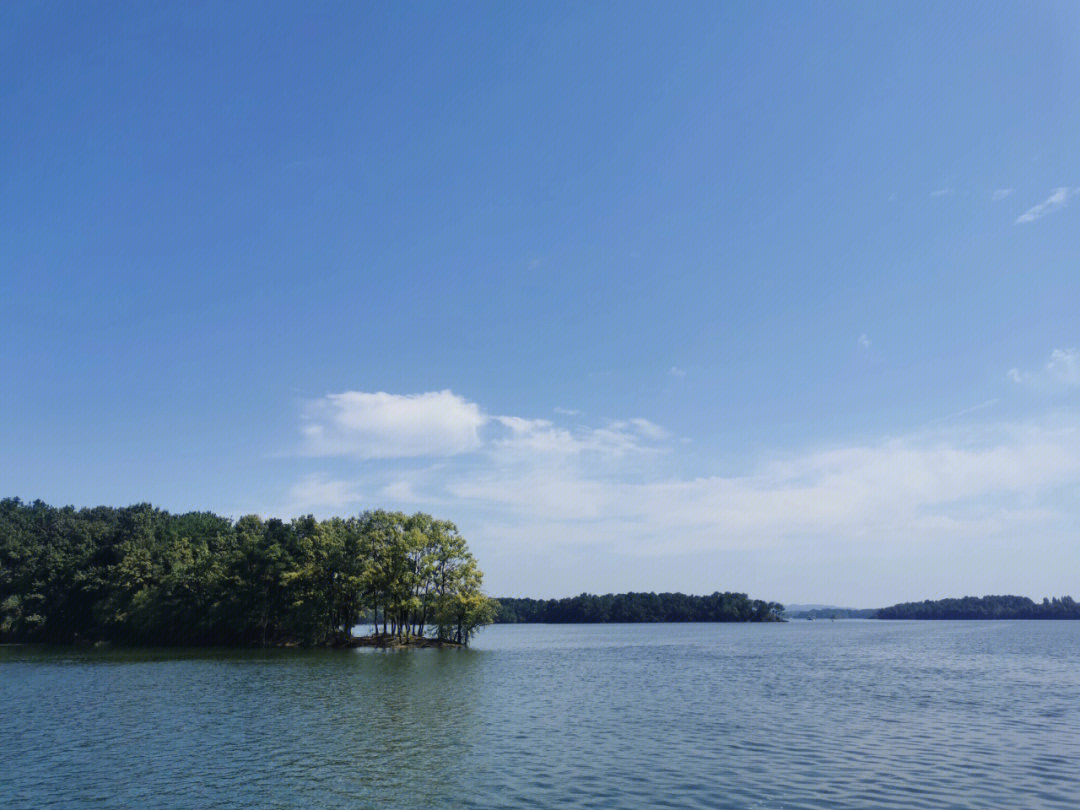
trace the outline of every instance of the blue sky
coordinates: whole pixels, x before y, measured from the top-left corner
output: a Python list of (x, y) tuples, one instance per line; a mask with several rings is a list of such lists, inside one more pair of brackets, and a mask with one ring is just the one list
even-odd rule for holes
[(0, 5), (0, 288), (0, 494), (67, 504), (152, 502), (172, 510), (209, 509), (229, 514), (343, 514), (374, 506), (429, 511), (456, 521), (480, 558), (491, 593), (544, 596), (627, 589), (742, 590), (776, 600), (864, 605), (968, 593), (1076, 594), (1080, 565), (1080, 10), (1074, 3), (412, 4), (73, 4), (16, 2)]

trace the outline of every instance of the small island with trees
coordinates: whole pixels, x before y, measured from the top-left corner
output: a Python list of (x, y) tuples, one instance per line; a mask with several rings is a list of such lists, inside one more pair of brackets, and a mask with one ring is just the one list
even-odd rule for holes
[[(412, 515), (376, 510), (347, 519), (302, 517), (289, 522), (250, 515), (235, 521), (206, 512), (174, 514), (143, 504), (122, 508), (56, 508), (42, 503), (0, 499), (0, 642), (86, 643), (109, 642), (128, 645), (208, 646), (466, 646), (478, 627), (493, 621), (497, 604), (481, 593), (482, 574), (454, 524), (420, 513)], [(371, 637), (355, 638), (351, 629), (365, 619), (375, 628)]]

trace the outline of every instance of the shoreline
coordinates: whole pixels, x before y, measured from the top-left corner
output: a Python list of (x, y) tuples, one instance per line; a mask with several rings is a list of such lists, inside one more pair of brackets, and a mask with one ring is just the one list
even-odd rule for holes
[(392, 634), (378, 634), (374, 635), (354, 637), (336, 646), (344, 648), (410, 649), (452, 648), (463, 649), (465, 645), (452, 641), (446, 641), (420, 636), (402, 637)]
[(260, 645), (199, 644), (181, 643), (132, 644), (110, 641), (90, 641), (78, 640), (67, 642), (43, 641), (20, 641), (0, 642), (0, 647), (38, 647), (58, 649), (143, 650), (149, 649), (258, 650), (341, 650), (367, 648), (378, 649), (439, 649), (444, 648), (465, 649), (466, 645), (456, 642), (415, 636), (407, 638), (381, 634), (374, 636), (359, 636), (348, 639), (313, 645), (304, 645), (293, 642), (271, 643)]

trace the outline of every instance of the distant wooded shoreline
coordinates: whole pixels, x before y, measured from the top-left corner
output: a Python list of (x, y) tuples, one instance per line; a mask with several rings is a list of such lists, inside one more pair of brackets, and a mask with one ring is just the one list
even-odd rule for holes
[(698, 596), (679, 593), (628, 593), (595, 595), (587, 593), (562, 599), (541, 600), (526, 598), (497, 598), (498, 608), (494, 623), (647, 623), (670, 622), (783, 622), (783, 604), (750, 598), (746, 594), (729, 592)]
[(1029, 619), (1037, 620), (1080, 619), (1080, 605), (1069, 596), (1045, 598), (1039, 604), (1027, 597), (1011, 595), (966, 597), (903, 603), (876, 610), (875, 618), (888, 620), (901, 619), (940, 620), (960, 619), (965, 620)]
[(860, 609), (827, 607), (787, 612), (782, 604), (751, 599), (743, 593), (715, 593), (708, 596), (697, 596), (678, 593), (631, 593), (598, 595), (588, 594), (559, 599), (497, 598), (498, 608), (495, 623), (634, 623), (667, 622), (769, 622), (798, 619), (967, 620), (1022, 619), (1042, 620), (1080, 619), (1080, 605), (1069, 596), (1046, 598), (1037, 603), (1027, 597), (1010, 595), (955, 598), (904, 603), (882, 608)]

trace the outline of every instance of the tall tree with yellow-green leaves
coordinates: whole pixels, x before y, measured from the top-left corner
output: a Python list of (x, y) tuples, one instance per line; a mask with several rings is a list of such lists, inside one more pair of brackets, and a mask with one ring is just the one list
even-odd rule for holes
[(391, 513), (380, 510), (366, 513), (359, 518), (368, 568), (365, 579), (366, 604), (373, 610), (376, 627), (381, 633), (405, 638), (432, 634), (441, 639), (467, 643), (477, 627), (494, 620), (494, 602), (480, 592), (482, 576), (464, 540), (453, 523), (435, 519), (426, 514)]

